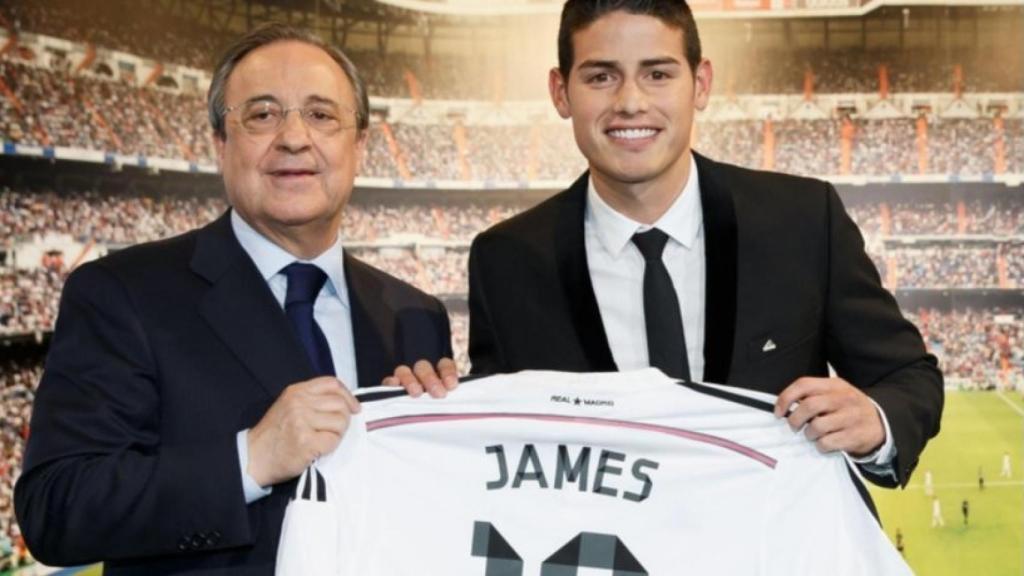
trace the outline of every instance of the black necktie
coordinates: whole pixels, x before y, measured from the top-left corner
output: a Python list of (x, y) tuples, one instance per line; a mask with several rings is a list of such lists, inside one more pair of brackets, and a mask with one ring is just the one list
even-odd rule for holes
[(650, 365), (659, 369), (671, 377), (689, 381), (690, 377), (682, 318), (677, 295), (668, 272), (662, 260), (662, 254), (669, 237), (665, 233), (655, 228), (643, 233), (634, 234), (632, 240), (646, 260), (643, 283), (644, 312)]
[(282, 269), (287, 278), (287, 291), (285, 299), (285, 312), (308, 355), (317, 376), (336, 375), (328, 343), (313, 314), (315, 300), (327, 278), (326, 274), (314, 265), (295, 262)]

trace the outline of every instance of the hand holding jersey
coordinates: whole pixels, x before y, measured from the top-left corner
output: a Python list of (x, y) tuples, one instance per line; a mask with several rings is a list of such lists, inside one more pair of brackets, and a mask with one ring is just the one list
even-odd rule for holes
[(392, 375), (383, 379), (382, 386), (402, 386), (410, 395), (417, 397), (426, 391), (433, 397), (437, 398), (444, 397), (447, 391), (455, 388), (458, 383), (458, 370), (454, 361), (448, 358), (443, 358), (438, 363), (436, 367), (426, 360), (421, 360), (415, 363), (412, 368), (405, 365), (398, 366)]
[[(803, 377), (797, 380), (784, 389), (776, 401), (774, 411), (776, 416), (786, 416), (791, 428), (797, 431), (805, 426), (804, 433), (823, 452), (842, 451), (855, 457), (865, 456), (879, 449), (886, 442), (887, 434), (878, 409), (866, 394), (843, 379)], [(787, 415), (790, 406), (795, 403), (796, 407)]]
[(256, 426), (248, 431), (249, 453), (247, 472), (262, 488), (294, 478), (321, 455), (332, 452), (341, 440), (349, 424), (351, 414), (359, 413), (359, 401), (335, 377), (320, 377), (288, 386), (275, 401)]
[[(356, 393), (364, 405), (339, 448), (305, 472), (286, 514), (277, 561), (278, 574), (461, 574), (575, 574), (580, 567), (613, 570), (617, 574), (768, 574), (910, 574), (909, 569), (890, 544), (860, 494), (842, 454), (821, 454), (812, 443), (771, 415), (772, 396), (720, 386), (678, 385), (655, 370), (609, 374), (523, 373), (490, 377), (463, 385), (444, 401), (408, 398), (402, 390), (380, 389)], [(410, 478), (432, 479), (426, 491), (407, 490)], [(394, 542), (403, 542), (402, 554), (395, 554)]]

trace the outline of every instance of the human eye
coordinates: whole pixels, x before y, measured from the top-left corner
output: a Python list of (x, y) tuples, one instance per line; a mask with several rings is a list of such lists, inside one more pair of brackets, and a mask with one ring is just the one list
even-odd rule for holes
[(586, 75), (584, 79), (586, 84), (595, 85), (602, 85), (610, 83), (613, 79), (612, 75), (606, 71), (599, 71)]
[(243, 121), (246, 126), (258, 128), (276, 125), (282, 114), (280, 106), (271, 103), (263, 102), (259, 102), (246, 107), (243, 111)]
[(673, 78), (673, 74), (667, 70), (659, 69), (653, 69), (650, 74), (650, 78), (655, 81), (665, 81)]
[(303, 109), (303, 113), (307, 120), (312, 123), (319, 126), (331, 126), (336, 125), (339, 121), (342, 113), (336, 108), (330, 105), (325, 104), (309, 105)]

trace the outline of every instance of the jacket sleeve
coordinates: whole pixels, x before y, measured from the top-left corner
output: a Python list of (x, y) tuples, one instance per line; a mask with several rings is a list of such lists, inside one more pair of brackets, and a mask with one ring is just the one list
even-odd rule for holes
[(492, 374), (504, 372), (504, 365), (497, 336), (491, 324), (491, 316), (486, 296), (487, 292), (485, 274), (486, 256), (482, 255), (484, 248), (483, 234), (474, 240), (471, 246), (469, 260), (469, 294), (468, 298), (469, 316), (469, 351), (472, 374)]
[[(839, 376), (861, 388), (884, 410), (889, 422), (896, 448), (895, 470), (898, 484), (905, 486), (928, 440), (937, 434), (943, 405), (943, 379), (935, 357), (927, 352), (920, 334), (913, 324), (903, 317), (893, 296), (883, 288), (877, 270), (866, 253), (860, 232), (846, 212), (835, 189), (828, 185), (828, 207), (829, 269), (827, 303), (827, 357)], [(873, 474), (861, 469), (872, 481), (881, 485), (894, 487), (893, 479)]]
[(167, 442), (161, 436), (165, 416), (174, 410), (161, 402), (161, 374), (130, 292), (111, 270), (96, 262), (79, 268), (65, 284), (56, 329), (34, 405), (23, 471), (15, 489), (15, 510), (28, 547), (36, 558), (49, 565), (65, 565), (162, 555), (179, 555), (251, 544), (255, 533), (244, 498), (234, 434), (186, 445)]

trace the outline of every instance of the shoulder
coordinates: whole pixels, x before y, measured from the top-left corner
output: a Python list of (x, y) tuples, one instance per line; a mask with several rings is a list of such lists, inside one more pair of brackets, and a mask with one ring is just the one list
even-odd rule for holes
[(702, 186), (709, 185), (715, 188), (728, 190), (735, 196), (768, 197), (795, 201), (823, 199), (830, 193), (834, 193), (834, 188), (829, 182), (814, 178), (764, 170), (757, 170), (712, 160), (696, 153), (699, 177)]
[(473, 251), (483, 249), (499, 249), (503, 247), (527, 245), (549, 246), (558, 239), (559, 235), (577, 228), (582, 236), (583, 213), (585, 208), (587, 180), (589, 176), (586, 172), (570, 187), (541, 202), (535, 206), (493, 226), (476, 236), (473, 242)]
[[(829, 221), (844, 213), (841, 200), (832, 184), (819, 179), (762, 170), (755, 170), (711, 160), (697, 155), (699, 179), (705, 211), (727, 207), (735, 212), (736, 221), (741, 227), (766, 232), (792, 226), (794, 222), (812, 223)], [(812, 227), (819, 232), (821, 227)]]
[(394, 276), (363, 261), (346, 251), (345, 264), (346, 268), (345, 272), (349, 285), (356, 284), (363, 286), (371, 293), (394, 305), (413, 306), (444, 311), (444, 307), (439, 299)]
[(79, 266), (70, 274), (65, 286), (65, 290), (87, 287), (93, 285), (108, 285), (112, 283), (127, 287), (150, 283), (158, 283), (167, 282), (168, 278), (188, 272), (189, 262), (195, 248), (197, 231), (192, 231), (178, 236), (158, 241), (139, 244), (109, 253), (102, 257)]

